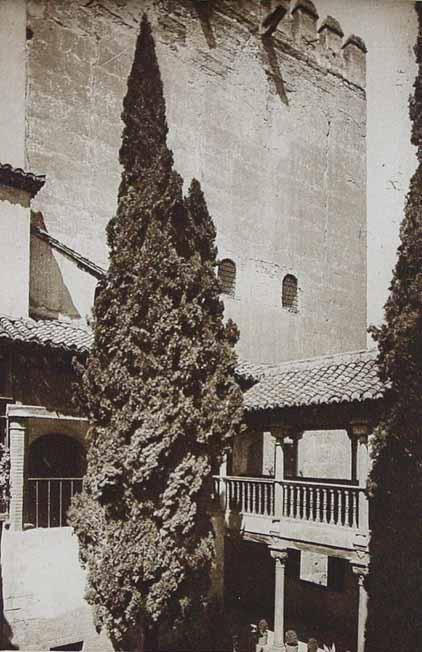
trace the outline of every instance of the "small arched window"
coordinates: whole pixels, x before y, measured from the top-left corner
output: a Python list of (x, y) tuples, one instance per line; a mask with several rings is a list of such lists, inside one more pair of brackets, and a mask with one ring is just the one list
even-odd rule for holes
[(282, 285), (282, 307), (286, 308), (293, 312), (297, 312), (298, 308), (298, 284), (297, 279), (294, 275), (288, 274), (283, 278)]
[(236, 280), (236, 265), (231, 259), (225, 259), (220, 262), (218, 270), (218, 277), (220, 281), (223, 293), (233, 297), (235, 296)]

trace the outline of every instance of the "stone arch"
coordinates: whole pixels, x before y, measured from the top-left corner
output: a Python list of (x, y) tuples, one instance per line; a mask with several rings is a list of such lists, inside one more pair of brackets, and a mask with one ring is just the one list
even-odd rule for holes
[(43, 477), (48, 478), (59, 477), (63, 478), (74, 477), (82, 477), (86, 471), (86, 455), (85, 450), (81, 443), (76, 439), (68, 435), (58, 433), (43, 435), (34, 440), (29, 447), (28, 460), (28, 477)]

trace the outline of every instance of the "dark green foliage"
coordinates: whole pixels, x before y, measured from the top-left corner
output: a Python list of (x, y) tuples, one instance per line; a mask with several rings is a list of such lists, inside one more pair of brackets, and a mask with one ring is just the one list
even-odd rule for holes
[(411, 116), (413, 120), (412, 142), (418, 146), (419, 165), (411, 181), (400, 236), (401, 242), (388, 300), (385, 307), (385, 323), (379, 330), (373, 329), (379, 348), (380, 375), (389, 385), (385, 417), (375, 433), (374, 465), (371, 476), (373, 494), (371, 508), (370, 572), (368, 579), (369, 596), (366, 652), (384, 652), (388, 650), (422, 650), (422, 146), (421, 121), (422, 117), (422, 8), (419, 3), (419, 37), (416, 49), (420, 72), (415, 83), (415, 96), (411, 104)]
[(167, 129), (162, 84), (149, 22), (144, 15), (122, 115), (125, 123), (120, 159), (124, 167), (116, 218), (109, 223), (110, 268), (94, 309), (95, 342), (82, 377), (80, 401), (91, 422), (87, 473), (83, 493), (73, 506), (72, 522), (79, 538), (81, 557), (88, 570), (88, 600), (95, 608), (98, 626), (105, 627), (119, 649), (141, 649), (142, 632), (150, 632), (164, 620), (171, 623), (187, 617), (193, 602), (197, 609), (206, 599), (215, 544), (208, 511), (213, 473), (223, 451), (240, 428), (243, 398), (234, 380), (236, 325), (223, 323), (223, 306), (215, 273), (216, 261), (215, 230), (198, 182), (193, 180), (187, 198), (182, 197), (182, 178), (173, 170), (172, 156), (166, 145)]

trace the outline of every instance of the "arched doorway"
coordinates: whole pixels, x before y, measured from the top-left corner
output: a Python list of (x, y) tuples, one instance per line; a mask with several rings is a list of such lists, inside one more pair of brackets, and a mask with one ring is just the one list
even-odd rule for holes
[(76, 439), (62, 434), (49, 434), (38, 438), (30, 445), (28, 458), (27, 503), (26, 507), (27, 521), (36, 527), (59, 527), (67, 525), (67, 513), (72, 497), (82, 489), (82, 479), (86, 470), (86, 457), (84, 448)]

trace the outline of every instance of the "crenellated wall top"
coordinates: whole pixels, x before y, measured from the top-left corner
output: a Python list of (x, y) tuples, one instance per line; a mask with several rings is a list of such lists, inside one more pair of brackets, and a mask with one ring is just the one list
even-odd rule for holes
[[(367, 48), (362, 38), (354, 34), (345, 36), (341, 25), (337, 19), (331, 16), (320, 18), (316, 5), (310, 0), (292, 0), (288, 2), (281, 0), (258, 0), (261, 13), (261, 24), (265, 22), (269, 23), (272, 14), (275, 18), (277, 25), (272, 24), (271, 35), (275, 43), (290, 47), (292, 52), (296, 51), (299, 56), (305, 56), (309, 61), (313, 60), (328, 72), (338, 75), (364, 90), (366, 83), (366, 58)], [(285, 11), (280, 12), (281, 5)], [(264, 33), (263, 37), (269, 36)]]
[(236, 4), (222, 0), (192, 0), (192, 6), (202, 11), (204, 7), (208, 8), (208, 19), (212, 25), (212, 14), (230, 15), (230, 19), (246, 20), (250, 31), (256, 30), (263, 39), (272, 39), (275, 46), (288, 50), (290, 54), (306, 59), (309, 63), (313, 62), (322, 68), (324, 72), (337, 75), (363, 90), (366, 84), (366, 58), (367, 48), (362, 38), (354, 34), (345, 36), (342, 26), (336, 18), (331, 16), (323, 17), (318, 14), (318, 5), (310, 0), (239, 0)]

